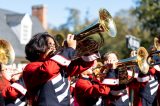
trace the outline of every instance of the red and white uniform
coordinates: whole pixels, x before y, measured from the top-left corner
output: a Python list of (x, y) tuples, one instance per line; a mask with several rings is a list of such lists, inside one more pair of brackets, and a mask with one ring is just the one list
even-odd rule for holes
[[(146, 74), (142, 74), (144, 73), (139, 72), (135, 74), (135, 78), (137, 79), (137, 82), (134, 82), (132, 87), (135, 88), (134, 98), (135, 100), (133, 101), (135, 101), (134, 105), (137, 106), (137, 105), (140, 106), (149, 106), (154, 104), (156, 99), (157, 92), (159, 84), (158, 85), (157, 77), (153, 74), (155, 71), (155, 69), (154, 68), (150, 68), (148, 73)], [(136, 87), (133, 87), (134, 86)]]
[(115, 106), (128, 106), (129, 104), (129, 94), (127, 85), (123, 84), (119, 84), (119, 79), (118, 70), (116, 69), (109, 69), (109, 70), (106, 77), (103, 81), (102, 83), (108, 85), (110, 88), (111, 89), (109, 95), (103, 98), (103, 101), (105, 105), (110, 106), (114, 105)]
[(9, 105), (16, 106), (25, 106), (27, 103), (26, 99), (27, 100), (25, 96), (27, 91), (26, 89), (22, 78), (21, 78), (16, 82), (12, 83), (12, 84), (5, 87), (2, 92), (2, 96), (4, 97), (5, 101), (5, 106), (11, 106)]
[(106, 85), (103, 84), (97, 80), (96, 79), (86, 78), (82, 76), (82, 77), (77, 80), (75, 87), (75, 96), (76, 102), (77, 102), (79, 106), (91, 106), (96, 105), (96, 103), (100, 97), (100, 96), (104, 96), (108, 95), (108, 94), (110, 90), (110, 88)]
[[(160, 83), (160, 66), (158, 65), (152, 66), (155, 67), (151, 69), (150, 72), (152, 75), (156, 75), (158, 79), (158, 83)], [(160, 105), (160, 94), (159, 96), (160, 92), (160, 85), (158, 88), (157, 95), (158, 102)]]
[(0, 73), (0, 106), (5, 106), (5, 104), (4, 100), (2, 96), (2, 91), (5, 87), (10, 85), (10, 81), (8, 80)]
[[(81, 58), (80, 58), (73, 61), (70, 60), (74, 57), (72, 55), (74, 51), (72, 48), (66, 48), (62, 53), (58, 54), (43, 62), (32, 62), (28, 64), (25, 68), (23, 72), (23, 76), (27, 89), (31, 102), (32, 100), (32, 105), (37, 106), (35, 105), (50, 106), (54, 106), (52, 105), (59, 106), (66, 106), (70, 105), (70, 93), (69, 89), (70, 85), (70, 80), (69, 82), (68, 77), (78, 74), (87, 69), (93, 65), (93, 60), (98, 58), (100, 57), (96, 54), (92, 54), (94, 55), (89, 58), (84, 56)], [(87, 62), (85, 61), (90, 60)]]

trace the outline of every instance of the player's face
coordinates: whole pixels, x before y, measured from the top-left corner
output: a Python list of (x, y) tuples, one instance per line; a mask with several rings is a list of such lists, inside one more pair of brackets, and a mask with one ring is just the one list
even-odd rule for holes
[(47, 42), (49, 43), (47, 44), (49, 49), (51, 49), (51, 51), (55, 52), (56, 50), (55, 43), (53, 39), (49, 37), (48, 36)]
[(107, 60), (104, 61), (104, 64), (110, 63), (114, 63), (118, 62), (118, 60), (117, 56), (113, 53), (112, 53), (107, 56)]

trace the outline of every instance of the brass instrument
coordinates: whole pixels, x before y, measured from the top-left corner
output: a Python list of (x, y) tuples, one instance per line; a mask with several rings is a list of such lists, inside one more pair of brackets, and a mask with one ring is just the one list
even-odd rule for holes
[(151, 66), (160, 64), (160, 41), (156, 36), (154, 39), (154, 48), (155, 46), (154, 50), (151, 51), (151, 53), (149, 53), (149, 55), (147, 59), (148, 64)]
[[(100, 9), (99, 12), (99, 20), (88, 26), (83, 29), (79, 32), (75, 34), (75, 38), (77, 41), (77, 57), (82, 56), (82, 55), (92, 53), (98, 50), (104, 43), (104, 39), (103, 34), (104, 36), (108, 35), (112, 37), (115, 37), (117, 32), (117, 30), (114, 22), (113, 19), (110, 14), (106, 9)], [(94, 36), (91, 37), (90, 35), (99, 35), (99, 36), (101, 40), (99, 41), (95, 41), (98, 39)], [(99, 34), (96, 34), (97, 33)]]
[(137, 51), (137, 56), (135, 56), (125, 59), (120, 60), (119, 62), (120, 62), (126, 65), (131, 65), (131, 66), (136, 64), (136, 66), (137, 64), (141, 72), (145, 74), (148, 73), (149, 65), (147, 63), (148, 52), (147, 51), (144, 47), (140, 47)]
[[(146, 49), (144, 47), (140, 47), (137, 51), (137, 52), (136, 56), (135, 56), (128, 58), (119, 60), (117, 64), (118, 74), (119, 80), (119, 84), (127, 84), (133, 80), (134, 78), (135, 72), (137, 67), (143, 74), (144, 74), (148, 73), (149, 67), (148, 63), (147, 62), (148, 53)], [(93, 69), (100, 68), (98, 69), (103, 70), (103, 71), (99, 71), (101, 72), (96, 75), (101, 75), (103, 76), (107, 74), (109, 69), (107, 66), (108, 65), (101, 65), (103, 66), (99, 66)], [(128, 74), (127, 70), (130, 69), (132, 70), (130, 71), (133, 71), (130, 79), (128, 79)], [(105, 70), (105, 73), (104, 71)]]
[[(123, 59), (119, 61), (120, 65), (118, 66), (119, 70), (119, 80), (120, 84), (126, 84), (132, 81), (134, 77), (135, 72), (135, 68), (137, 68), (134, 66), (138, 66), (138, 67), (143, 74), (144, 74), (148, 73), (149, 67), (148, 63), (147, 62), (148, 53), (146, 49), (144, 47), (140, 47), (137, 51), (137, 55), (126, 59)], [(130, 67), (133, 72), (132, 73), (132, 77), (129, 79), (128, 80), (128, 75), (126, 71), (127, 71), (128, 67), (129, 69)], [(121, 78), (121, 75), (125, 76)], [(127, 78), (124, 78), (125, 77)]]
[(154, 47), (158, 50), (160, 50), (160, 41), (156, 36), (154, 39)]
[(3, 64), (7, 65), (8, 64), (12, 64), (14, 61), (15, 57), (15, 53), (13, 48), (11, 44), (7, 41), (3, 39), (0, 39), (0, 63)]

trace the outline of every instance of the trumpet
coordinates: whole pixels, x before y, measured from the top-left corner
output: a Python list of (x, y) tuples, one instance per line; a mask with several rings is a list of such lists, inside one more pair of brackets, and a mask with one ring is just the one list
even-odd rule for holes
[[(119, 66), (120, 71), (119, 72), (119, 83), (122, 84), (126, 84), (130, 82), (134, 79), (135, 69), (135, 67), (139, 66), (138, 67), (143, 74), (147, 74), (149, 69), (149, 66), (147, 62), (148, 53), (146, 49), (144, 47), (140, 47), (137, 51), (137, 55), (126, 59), (123, 59), (119, 61), (122, 65)], [(128, 79), (127, 75), (128, 77), (127, 69), (130, 68), (131, 68), (133, 72), (132, 71), (132, 75), (130, 79)], [(125, 71), (124, 69), (125, 67)]]
[(129, 58), (120, 60), (119, 62), (121, 62), (121, 63), (129, 66), (133, 66), (137, 65), (142, 73), (144, 74), (148, 73), (149, 67), (148, 63), (147, 62), (148, 54), (147, 50), (143, 47), (140, 47), (137, 51), (137, 55)]
[(160, 55), (160, 50), (156, 51), (155, 51), (151, 53), (150, 53), (147, 59), (147, 63), (151, 66), (158, 65), (160, 64), (160, 57), (159, 53)]

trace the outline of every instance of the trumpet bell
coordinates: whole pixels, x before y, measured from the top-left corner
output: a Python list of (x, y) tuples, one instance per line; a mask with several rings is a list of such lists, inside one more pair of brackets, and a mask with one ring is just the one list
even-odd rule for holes
[(154, 45), (157, 50), (160, 50), (160, 42), (158, 38), (156, 36), (154, 39)]
[(5, 64), (12, 64), (14, 62), (15, 58), (15, 54), (14, 50), (12, 46), (8, 41), (1, 39), (0, 40), (0, 63)]
[(143, 47), (140, 47), (137, 51), (137, 62), (140, 70), (143, 74), (147, 74), (149, 69), (149, 66), (147, 62), (148, 54), (147, 50)]
[[(126, 59), (119, 60), (119, 61), (122, 65), (118, 66), (118, 68), (122, 71), (119, 71), (120, 75), (119, 73), (119, 78), (120, 84), (127, 84), (133, 80), (134, 78), (135, 70), (136, 72), (137, 68), (140, 68), (138, 69), (142, 72), (140, 73), (146, 74), (148, 73), (149, 67), (148, 63), (147, 62), (148, 53), (146, 49), (144, 47), (140, 47), (137, 51), (137, 55)], [(125, 69), (129, 68), (133, 71), (130, 79), (127, 79), (129, 78), (125, 76), (127, 76), (126, 73), (127, 70)], [(137, 66), (139, 67), (135, 67), (136, 66)]]
[(159, 38), (155, 37), (154, 40), (154, 46), (151, 50), (151, 52), (150, 52), (148, 57), (147, 60), (147, 61), (150, 66), (159, 65), (160, 63), (160, 42)]

